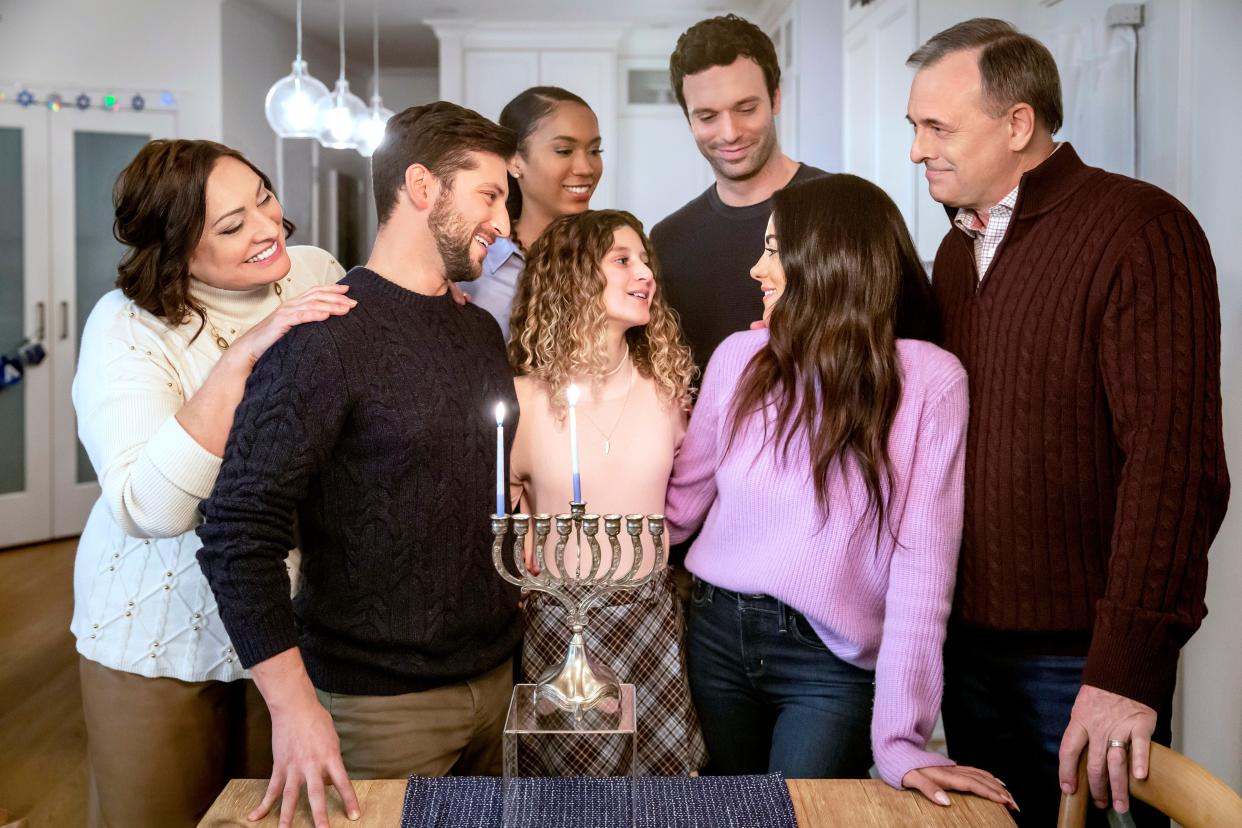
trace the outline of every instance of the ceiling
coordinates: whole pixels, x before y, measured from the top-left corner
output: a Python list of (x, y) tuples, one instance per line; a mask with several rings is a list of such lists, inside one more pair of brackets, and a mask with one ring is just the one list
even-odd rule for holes
[[(371, 52), (372, 10), (378, 6), (381, 64), (387, 66), (437, 66), (438, 44), (433, 32), (422, 22), (427, 19), (511, 19), (560, 21), (571, 20), (629, 20), (649, 23), (676, 22), (759, 6), (759, 0), (625, 0), (616, 4), (599, 0), (345, 0), (346, 53), (353, 59), (369, 59)], [(329, 46), (337, 45), (338, 0), (303, 0), (304, 36)], [(296, 16), (296, 0), (244, 0), (292, 22)]]

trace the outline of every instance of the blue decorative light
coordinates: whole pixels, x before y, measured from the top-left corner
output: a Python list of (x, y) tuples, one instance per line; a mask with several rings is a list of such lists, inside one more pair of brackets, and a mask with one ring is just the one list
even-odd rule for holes
[(162, 92), (160, 99), (161, 104), (165, 107), (172, 107), (175, 103), (174, 95), (168, 92)]
[(23, 89), (18, 95), (16, 100), (19, 105), (23, 107), (27, 107), (34, 103), (34, 96), (29, 90)]
[(145, 107), (145, 100), (141, 94), (135, 94), (131, 100), (131, 108), (135, 111), (142, 111)]
[(80, 110), (86, 110), (90, 108), (91, 104), (91, 97), (85, 93), (80, 93), (75, 100), (75, 106)]

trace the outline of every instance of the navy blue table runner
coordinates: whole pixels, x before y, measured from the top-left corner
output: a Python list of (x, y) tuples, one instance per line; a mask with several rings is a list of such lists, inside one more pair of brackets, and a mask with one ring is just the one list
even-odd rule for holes
[[(688, 777), (641, 777), (634, 780), (634, 827), (639, 828), (797, 828), (791, 800), (782, 774), (748, 776)], [(517, 779), (519, 802), (511, 828), (628, 828), (627, 780), (611, 777), (547, 778)], [(488, 828), (501, 826), (502, 788), (499, 777), (411, 777), (407, 784), (400, 828)]]

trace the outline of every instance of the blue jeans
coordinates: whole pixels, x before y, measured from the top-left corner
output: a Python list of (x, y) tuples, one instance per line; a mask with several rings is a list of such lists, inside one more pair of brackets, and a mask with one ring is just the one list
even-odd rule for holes
[[(1011, 814), (1020, 826), (1036, 828), (1055, 827), (1060, 798), (1057, 752), (1081, 683), (1085, 657), (1070, 655), (1035, 655), (1017, 651), (995, 636), (985, 640), (950, 630), (945, 650), (945, 690), (942, 711), (949, 756), (960, 764), (983, 768), (1006, 782), (1022, 812)], [(1169, 821), (1153, 809), (1132, 799), (1131, 814), (1139, 828), (1168, 827)], [(1154, 741), (1169, 745), (1171, 698), (1158, 715)], [(1088, 806), (1088, 826), (1106, 826), (1106, 811)]]
[(708, 774), (757, 774), (779, 771), (789, 778), (865, 778), (872, 763), (869, 735), (874, 693), (874, 673), (845, 663), (830, 652), (801, 614), (767, 595), (738, 595), (695, 578), (690, 605), (686, 646), (690, 686), (709, 754)]

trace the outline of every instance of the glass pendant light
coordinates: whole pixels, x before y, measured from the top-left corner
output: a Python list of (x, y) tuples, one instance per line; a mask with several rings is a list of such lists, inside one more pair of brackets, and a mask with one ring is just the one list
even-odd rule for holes
[(394, 113), (383, 106), (379, 90), (378, 6), (378, 0), (373, 5), (373, 93), (369, 110), (356, 123), (355, 141), (358, 151), (363, 157), (370, 158), (383, 142), (387, 123)]
[(327, 87), (308, 73), (307, 64), (302, 58), (302, 35), (301, 0), (297, 2), (297, 51), (291, 74), (277, 81), (268, 91), (265, 103), (265, 113), (269, 124), (278, 136), (285, 138), (316, 138), (319, 132), (316, 111), (317, 102), (328, 94)]
[(338, 149), (355, 149), (356, 145), (354, 137), (358, 122), (366, 112), (366, 104), (356, 95), (350, 92), (345, 72), (344, 17), (344, 0), (339, 0), (339, 18), (340, 74), (333, 90), (317, 103), (318, 131), (318, 140), (324, 147)]

